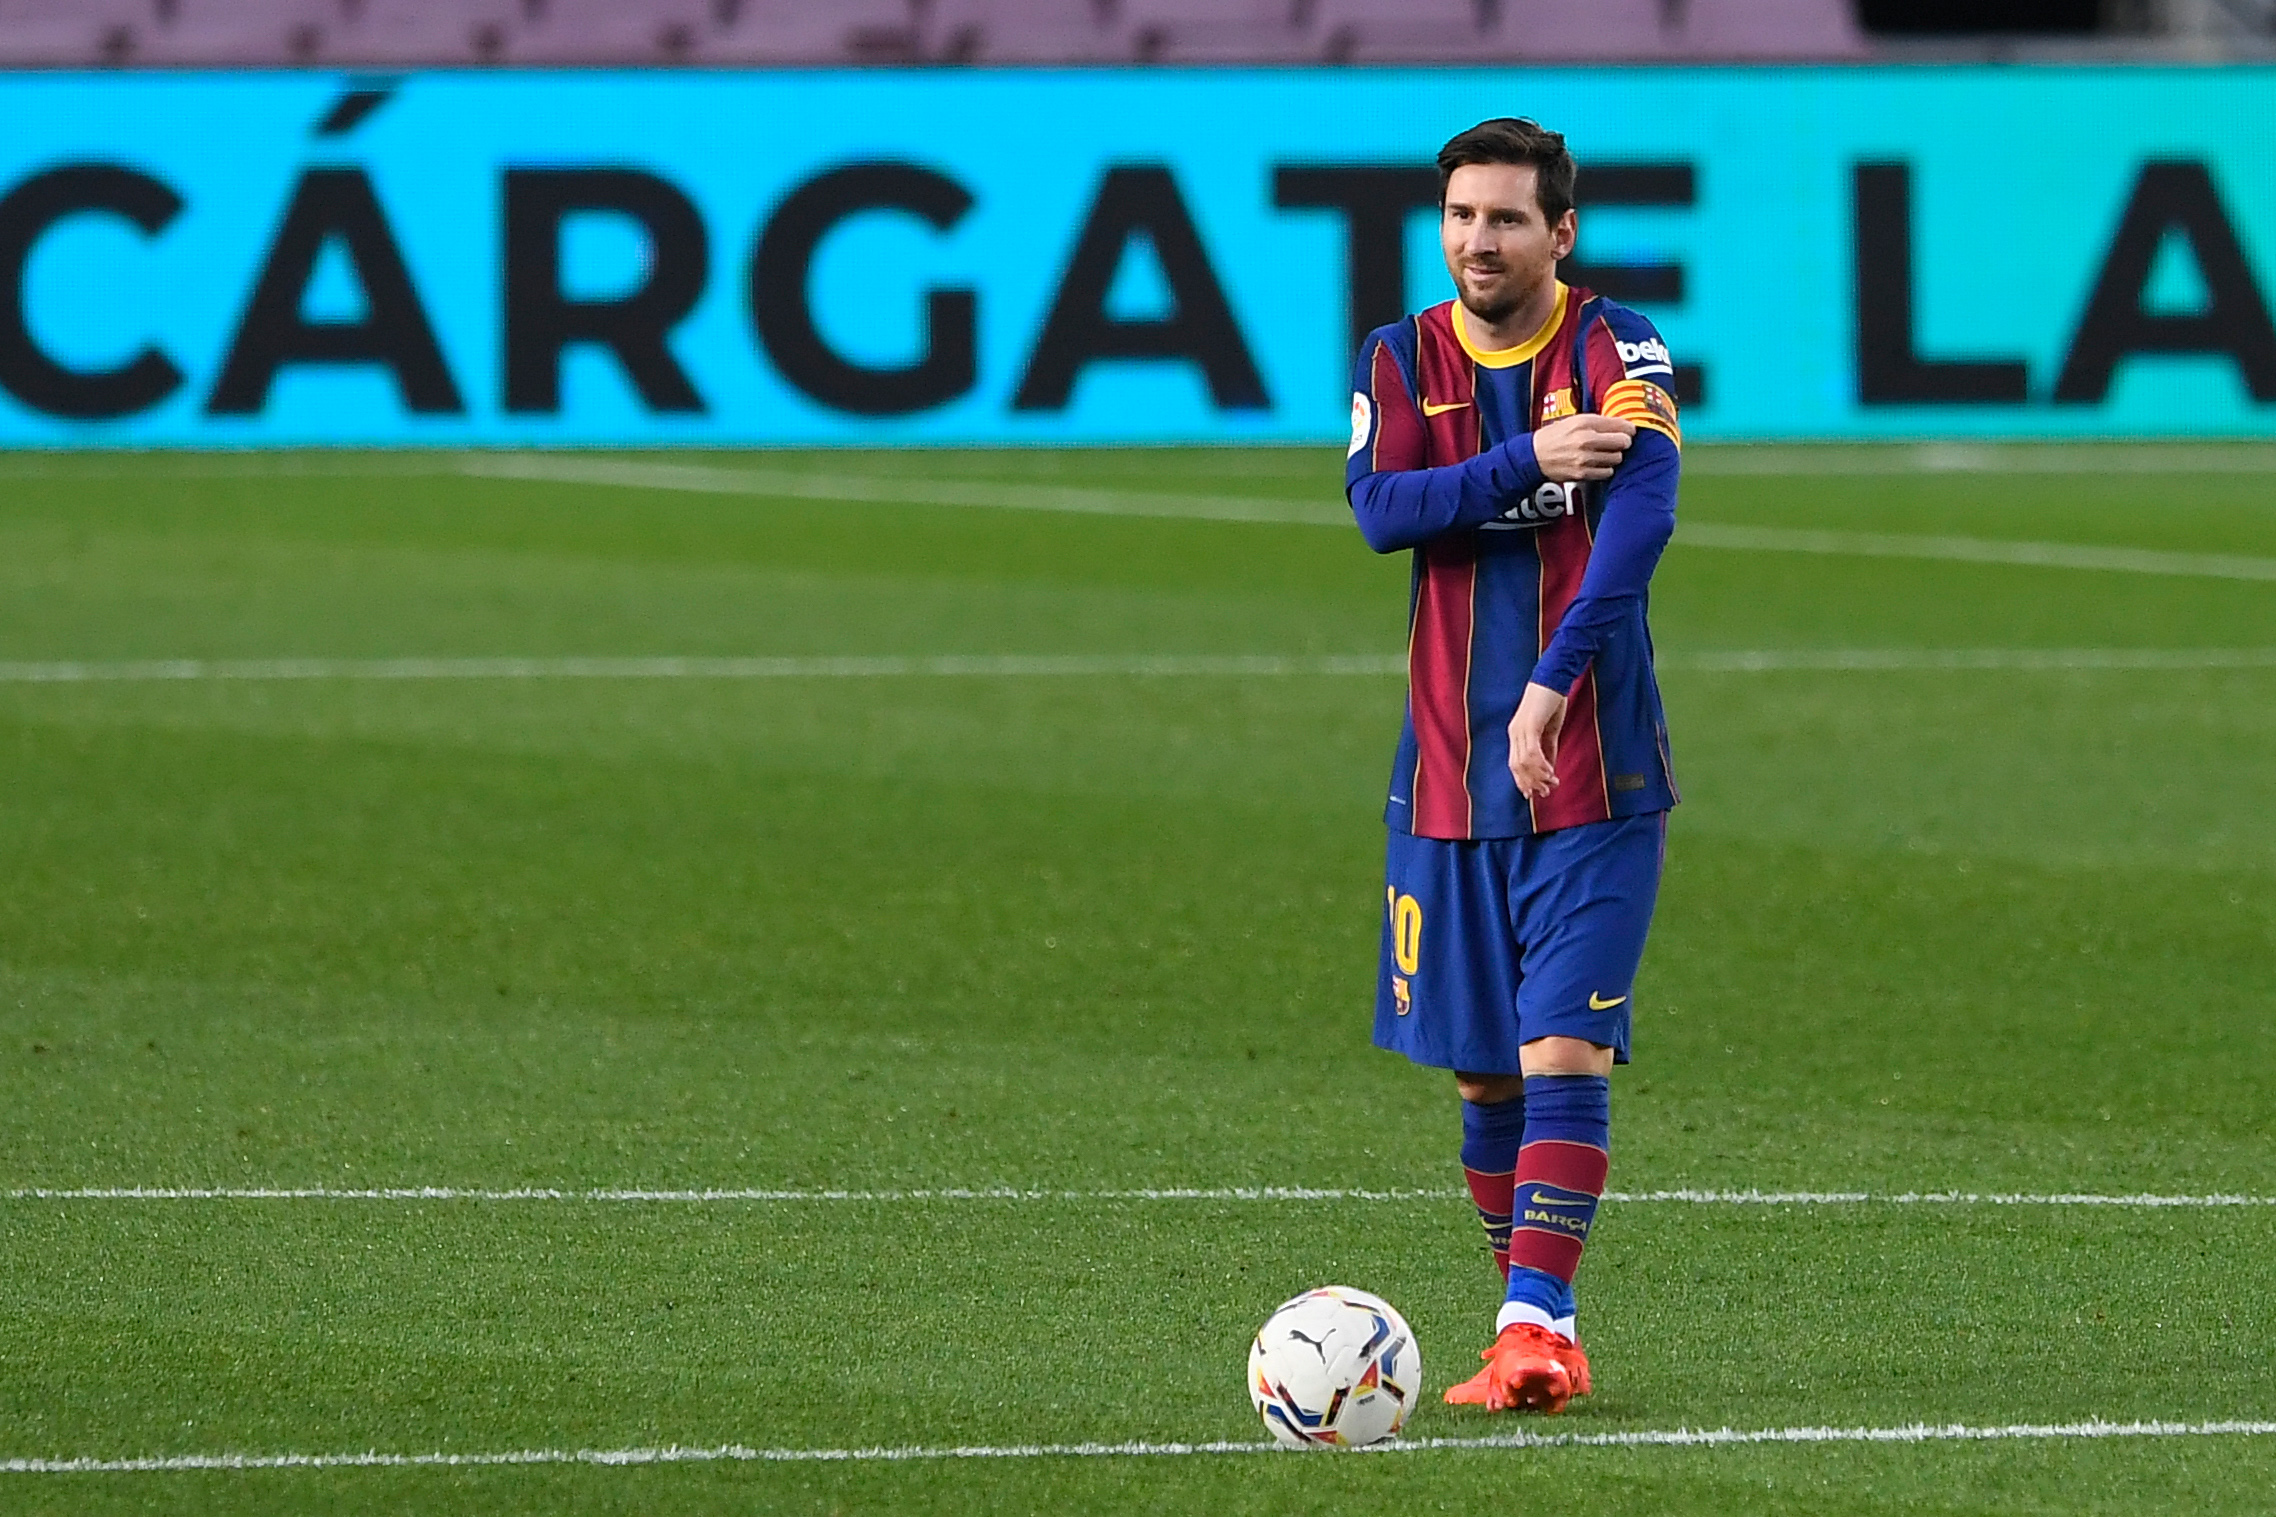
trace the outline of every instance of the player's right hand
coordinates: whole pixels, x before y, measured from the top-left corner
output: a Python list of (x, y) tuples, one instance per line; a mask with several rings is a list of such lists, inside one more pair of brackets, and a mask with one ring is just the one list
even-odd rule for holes
[(1532, 433), (1536, 463), (1547, 480), (1562, 483), (1610, 478), (1634, 438), (1636, 426), (1626, 421), (1589, 412), (1557, 420), (1540, 427)]
[(1566, 714), (1567, 698), (1550, 688), (1528, 682), (1508, 730), (1510, 743), (1509, 766), (1518, 789), (1529, 800), (1544, 799), (1558, 786), (1555, 763), (1562, 723)]

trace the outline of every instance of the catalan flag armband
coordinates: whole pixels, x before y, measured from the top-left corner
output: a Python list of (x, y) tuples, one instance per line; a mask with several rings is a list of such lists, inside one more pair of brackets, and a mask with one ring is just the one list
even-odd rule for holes
[(1601, 409), (1603, 414), (1625, 420), (1640, 428), (1649, 428), (1665, 435), (1680, 448), (1682, 442), (1676, 402), (1670, 393), (1649, 380), (1625, 379), (1611, 385), (1604, 393)]

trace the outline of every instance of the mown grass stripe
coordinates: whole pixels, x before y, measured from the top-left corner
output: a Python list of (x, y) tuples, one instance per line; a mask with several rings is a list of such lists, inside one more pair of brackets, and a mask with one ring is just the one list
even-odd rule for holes
[[(2188, 476), (2276, 473), (2276, 447), (2248, 439), (2188, 439), (2048, 441), (1798, 442), (1699, 439), (1686, 444), (1685, 473), (1700, 476), (1872, 476), (2003, 475)], [(178, 478), (410, 477), (455, 474), (472, 477), (546, 478), (538, 469), (612, 465), (622, 468), (706, 468), (729, 478), (788, 475), (805, 481), (821, 477), (817, 471), (784, 469), (780, 463), (754, 466), (685, 463), (702, 449), (611, 451), (580, 449), (390, 449), (303, 447), (287, 449), (16, 449), (0, 455), (0, 478), (58, 479), (163, 475)], [(1292, 456), (1340, 456), (1341, 438), (1314, 449), (1300, 444), (1285, 450)], [(845, 450), (845, 459), (874, 458), (871, 450)], [(923, 449), (898, 449), (899, 456), (928, 459)], [(656, 477), (624, 476), (653, 488)], [(1168, 457), (1197, 450), (1169, 449)]]
[[(1116, 490), (1013, 483), (852, 475), (556, 455), (514, 454), (463, 458), (458, 471), (475, 477), (857, 503), (950, 506), (1115, 516), (1350, 527), (1350, 512), (1341, 502)], [(2217, 579), (2276, 581), (2276, 558), (1964, 537), (1775, 528), (1687, 521), (1676, 530), (1675, 546), (1851, 556), (1906, 558)]]
[(1846, 649), (1830, 648), (1693, 652), (1660, 657), (1659, 667), (1702, 673), (1968, 671), (2027, 672), (2250, 669), (2276, 667), (2276, 648), (2108, 648)]
[[(544, 455), (472, 457), (460, 463), (461, 472), (479, 477), (849, 502), (956, 506), (1081, 514), (1350, 527), (1350, 514), (1341, 502), (1129, 491), (1010, 483), (847, 475)], [(1685, 521), (1677, 530), (1676, 546), (1878, 557), (1894, 557), (2223, 579), (2276, 580), (2276, 559), (2044, 542), (1776, 528)]]
[(925, 677), (1251, 677), (1383, 675), (1405, 672), (1405, 659), (1394, 655), (1008, 655), (739, 657), (561, 657), (193, 659), (0, 663), (0, 683), (355, 680), (402, 681), (581, 679), (606, 680), (704, 679), (737, 680)]
[[(615, 1449), (538, 1449), (463, 1453), (214, 1454), (118, 1458), (0, 1459), (0, 1474), (69, 1474), (560, 1465), (633, 1466), (720, 1462), (787, 1463), (901, 1462), (994, 1459), (1278, 1455), (1308, 1453), (1258, 1441), (1159, 1442), (828, 1448), (764, 1448), (741, 1445), (644, 1447)], [(2276, 1422), (2255, 1420), (2200, 1422), (2114, 1422), (2096, 1419), (2069, 1423), (1964, 1424), (1746, 1429), (1675, 1429), (1596, 1433), (1514, 1433), (1476, 1437), (1397, 1440), (1353, 1452), (1383, 1454), (1509, 1449), (1699, 1447), (1794, 1444), (1913, 1444), (2029, 1440), (2276, 1436)]]
[[(720, 681), (918, 678), (1191, 678), (1386, 677), (1406, 674), (1406, 659), (1396, 654), (1316, 655), (954, 655), (932, 656), (335, 658), (0, 661), (0, 684), (352, 681), (716, 680)], [(2024, 672), (2257, 669), (2276, 667), (2276, 648), (2170, 648), (1926, 649), (1719, 649), (1662, 656), (1662, 669), (1700, 673), (1973, 671)]]
[[(1003, 1187), (880, 1189), (794, 1188), (496, 1188), (433, 1186), (368, 1187), (22, 1187), (0, 1192), (0, 1199), (12, 1201), (294, 1201), (646, 1203), (887, 1203), (993, 1201), (1044, 1202), (1340, 1202), (1434, 1202), (1461, 1199), (1466, 1193), (1448, 1188), (1184, 1187), (1079, 1190)], [(2238, 1194), (1905, 1192), (1667, 1189), (1637, 1192), (1607, 1192), (1605, 1200), (1618, 1203), (1771, 1206), (1899, 1205), (2183, 1208), (2276, 1206), (2276, 1196)]]
[(1684, 473), (1707, 476), (1827, 476), (1876, 477), (1954, 474), (2131, 476), (2218, 475), (2276, 473), (2276, 449), (2263, 444), (2223, 442), (2073, 443), (1977, 443), (1941, 441), (1915, 444), (1753, 444), (1725, 442), (1686, 447)]

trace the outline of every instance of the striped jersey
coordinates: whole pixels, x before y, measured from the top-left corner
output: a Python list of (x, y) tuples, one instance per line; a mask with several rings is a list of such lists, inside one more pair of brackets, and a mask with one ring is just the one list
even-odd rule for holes
[[(1680, 439), (1669, 351), (1647, 318), (1614, 302), (1559, 283), (1554, 310), (1536, 334), (1511, 349), (1476, 348), (1450, 302), (1371, 333), (1358, 358), (1346, 491), (1363, 532), (1378, 552), (1412, 548), (1407, 708), (1385, 814), (1393, 829), (1440, 840), (1512, 837), (1667, 809), (1678, 802), (1646, 614), (1649, 578), (1673, 528)], [(1590, 485), (1548, 482), (1532, 458), (1532, 430), (1558, 418), (1592, 411), (1634, 422), (1637, 437), (1611, 479)], [(1529, 681), (1564, 691), (1569, 699), (1556, 759), (1559, 786), (1536, 802), (1521, 795), (1510, 772), (1508, 727)]]

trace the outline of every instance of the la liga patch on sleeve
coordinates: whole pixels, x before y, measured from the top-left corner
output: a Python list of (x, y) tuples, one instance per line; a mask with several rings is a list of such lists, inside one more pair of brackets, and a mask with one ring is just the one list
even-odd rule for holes
[(1354, 392), (1351, 415), (1352, 425), (1352, 436), (1346, 457), (1355, 456), (1369, 443), (1372, 427), (1372, 403), (1364, 392)]

